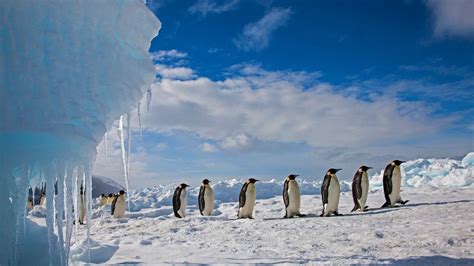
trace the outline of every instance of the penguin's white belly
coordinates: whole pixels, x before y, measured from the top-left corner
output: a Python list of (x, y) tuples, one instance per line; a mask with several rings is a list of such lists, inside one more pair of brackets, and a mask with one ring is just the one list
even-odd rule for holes
[(364, 208), (366, 205), (368, 195), (368, 191), (369, 185), (368, 176), (366, 172), (363, 172), (361, 182), (362, 194), (359, 200), (359, 204), (361, 208), (361, 210), (364, 210)]
[(99, 207), (100, 207), (104, 206), (107, 202), (107, 198), (103, 197), (101, 197), (99, 201)]
[(292, 217), (300, 214), (300, 192), (299, 187), (296, 181), (292, 180), (290, 180), (288, 186), (288, 190), (289, 204), (286, 210), (287, 215), (288, 217)]
[(332, 178), (328, 189), (328, 202), (325, 207), (325, 213), (329, 214), (338, 211), (338, 207), (340, 194), (340, 185), (337, 179), (336, 178)]
[(187, 206), (187, 194), (185, 189), (183, 189), (180, 196), (180, 207), (178, 211), (178, 213), (183, 219), (185, 216), (185, 214)]
[(392, 191), (389, 195), (390, 199), (390, 202), (392, 206), (396, 204), (399, 200), (400, 198), (401, 180), (401, 176), (400, 167), (396, 166), (395, 166), (392, 173)]
[(246, 194), (246, 198), (244, 206), (239, 209), (239, 218), (248, 218), (252, 217), (254, 207), (256, 198), (256, 192), (255, 187), (253, 184), (249, 184), (247, 188)]
[(117, 199), (115, 206), (113, 217), (116, 218), (123, 218), (125, 213), (125, 199), (123, 196), (119, 196)]
[(208, 187), (210, 188), (206, 188), (204, 195), (204, 200), (205, 204), (203, 212), (202, 211), (203, 215), (210, 216), (214, 208), (214, 194), (212, 188)]

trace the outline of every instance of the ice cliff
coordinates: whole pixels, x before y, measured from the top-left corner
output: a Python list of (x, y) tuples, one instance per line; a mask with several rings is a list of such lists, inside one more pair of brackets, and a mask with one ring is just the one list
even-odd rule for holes
[[(113, 121), (134, 108), (153, 81), (155, 74), (148, 53), (151, 39), (156, 36), (161, 24), (140, 0), (116, 1), (2, 0), (0, 4), (0, 210), (2, 217), (0, 224), (0, 265), (19, 264), (28, 264), (32, 256), (25, 256), (27, 250), (31, 251), (33, 241), (28, 233), (34, 231), (24, 219), (28, 185), (34, 180), (42, 178), (46, 180), (47, 187), (52, 188), (55, 181), (58, 181), (59, 193), (55, 197), (52, 189), (47, 190), (47, 244), (50, 254), (43, 254), (34, 264), (66, 264), (68, 260), (68, 248), (72, 233), (72, 207), (77, 204), (78, 184), (84, 181), (88, 197), (91, 190), (91, 166), (95, 157), (96, 147)], [(63, 223), (55, 218), (65, 216), (67, 228), (63, 236)]]

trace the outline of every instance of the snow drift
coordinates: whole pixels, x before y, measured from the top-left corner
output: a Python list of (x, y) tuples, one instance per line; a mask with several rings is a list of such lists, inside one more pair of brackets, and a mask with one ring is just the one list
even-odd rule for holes
[[(0, 265), (28, 264), (28, 258), (35, 259), (30, 256), (23, 256), (26, 235), (24, 219), (28, 185), (32, 180), (45, 179), (49, 188), (58, 180), (59, 193), (56, 197), (51, 189), (47, 190), (47, 230), (50, 262), (54, 264), (66, 264), (68, 257), (68, 249), (72, 231), (72, 206), (77, 203), (78, 183), (84, 183), (89, 197), (91, 190), (91, 166), (94, 160), (96, 147), (113, 121), (134, 108), (156, 76), (148, 54), (150, 42), (160, 28), (160, 23), (140, 0), (128, 1), (69, 1), (43, 0), (40, 5), (35, 1), (2, 0), (0, 4), (0, 20), (2, 24), (0, 32), (0, 104), (1, 108), (0, 139), (1, 152), (0, 167), (0, 210), (3, 218), (0, 222)], [(64, 215), (67, 221), (67, 234), (63, 237), (62, 222), (54, 219)], [(54, 234), (55, 224), (58, 232), (57, 238)]]
[[(430, 186), (436, 188), (452, 188), (473, 187), (474, 181), (474, 164), (471, 162), (474, 157), (474, 153), (470, 153), (461, 161), (450, 159), (416, 159), (402, 164), (402, 187), (421, 187)], [(173, 193), (178, 183), (152, 187), (133, 191), (129, 194), (131, 211), (135, 212), (145, 208), (160, 208), (163, 206), (171, 206)], [(217, 182), (212, 185), (214, 190), (217, 203), (238, 202), (239, 193), (244, 180), (233, 179)], [(269, 199), (282, 194), (282, 185), (284, 177), (280, 180), (273, 179), (268, 181), (261, 181), (256, 183), (257, 195), (257, 199)], [(320, 195), (321, 181), (309, 181), (298, 179), (300, 187), (300, 191), (302, 195)], [(383, 171), (371, 176), (369, 189), (373, 191), (383, 189), (382, 181)], [(199, 187), (188, 189), (188, 205), (196, 205)], [(345, 180), (340, 180), (341, 186), (341, 192), (350, 192), (351, 188), (351, 181)]]

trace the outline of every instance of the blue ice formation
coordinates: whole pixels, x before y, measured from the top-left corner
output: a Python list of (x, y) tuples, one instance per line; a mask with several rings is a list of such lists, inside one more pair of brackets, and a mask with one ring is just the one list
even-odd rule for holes
[[(19, 264), (28, 264), (30, 259), (36, 259), (34, 264), (67, 264), (69, 246), (72, 234), (73, 208), (77, 210), (78, 183), (84, 182), (87, 194), (90, 198), (91, 176), (91, 166), (95, 157), (96, 147), (114, 120), (133, 109), (154, 80), (155, 74), (148, 53), (150, 42), (157, 34), (161, 26), (158, 20), (140, 0), (91, 1), (27, 0), (1, 0), (0, 5), (0, 213), (0, 265)], [(59, 193), (55, 197), (52, 189), (47, 189), (47, 237), (38, 243), (46, 241), (49, 251), (38, 259), (27, 256), (26, 249), (35, 248), (27, 245), (32, 242), (29, 224), (25, 222), (25, 207), (29, 182), (40, 178), (45, 179), (48, 188), (52, 188), (54, 183), (58, 181)], [(64, 234), (62, 219), (56, 219), (64, 216), (67, 224)]]

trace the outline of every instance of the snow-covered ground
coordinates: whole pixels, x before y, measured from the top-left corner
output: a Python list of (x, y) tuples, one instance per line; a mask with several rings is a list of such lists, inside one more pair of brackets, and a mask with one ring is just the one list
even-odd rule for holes
[[(90, 259), (92, 263), (306, 263), (314, 262), (353, 263), (379, 263), (394, 262), (406, 264), (474, 264), (474, 194), (471, 153), (461, 161), (445, 159), (422, 159), (406, 162), (402, 197), (411, 201), (404, 207), (385, 209), (378, 209), (384, 202), (383, 192), (377, 185), (378, 173), (372, 177), (368, 204), (372, 209), (364, 213), (349, 213), (353, 206), (351, 193), (347, 183), (343, 185), (339, 211), (345, 216), (323, 218), (319, 217), (322, 205), (319, 193), (319, 182), (300, 182), (302, 194), (302, 212), (309, 215), (303, 218), (283, 219), (284, 209), (281, 196), (281, 182), (274, 180), (260, 183), (256, 185), (258, 197), (253, 220), (236, 220), (237, 195), (242, 182), (235, 180), (220, 182), (214, 186), (217, 204), (212, 217), (201, 217), (196, 205), (196, 190), (190, 190), (187, 218), (178, 219), (173, 216), (170, 201), (172, 185), (141, 190), (131, 193), (132, 212), (128, 212), (126, 218), (116, 219), (111, 218), (107, 207), (95, 211), (91, 224), (92, 233)], [(85, 226), (80, 226), (77, 238), (71, 252), (73, 261), (89, 262)], [(35, 223), (44, 224), (44, 218), (30, 217)], [(428, 174), (439, 168), (439, 175)]]
[[(171, 207), (162, 207), (158, 209), (144, 209), (139, 212), (129, 213), (127, 218), (116, 220), (107, 215), (93, 220), (91, 261), (97, 263), (291, 263), (326, 262), (349, 263), (366, 263), (383, 262), (432, 263), (439, 265), (450, 263), (463, 263), (472, 265), (474, 261), (474, 192), (473, 188), (463, 189), (417, 189), (413, 188), (402, 191), (403, 198), (411, 200), (405, 207), (386, 209), (377, 209), (363, 213), (348, 213), (353, 206), (350, 192), (342, 193), (340, 209), (346, 216), (338, 217), (320, 218), (321, 204), (320, 196), (311, 196), (307, 195), (302, 197), (302, 211), (309, 216), (304, 218), (282, 219), (284, 211), (281, 196), (257, 201), (254, 220), (236, 220), (236, 203), (223, 203), (218, 206), (212, 217), (201, 217), (195, 206), (190, 206), (188, 218), (178, 219), (173, 217)], [(368, 202), (371, 207), (379, 207), (384, 201), (382, 191), (370, 193)], [(85, 242), (80, 246), (73, 247), (73, 258), (87, 262), (87, 255)], [(80, 226), (79, 239), (85, 238), (86, 226)]]

